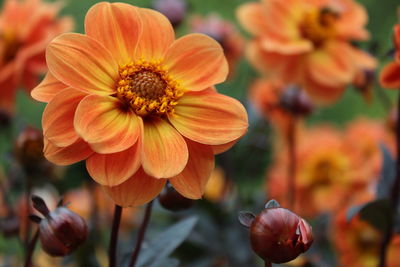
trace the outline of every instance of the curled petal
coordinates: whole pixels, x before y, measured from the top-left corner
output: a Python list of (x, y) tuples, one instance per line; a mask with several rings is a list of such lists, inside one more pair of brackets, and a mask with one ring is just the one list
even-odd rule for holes
[(225, 95), (219, 94), (210, 90), (186, 93), (179, 101), (178, 105), (175, 108), (174, 114), (169, 116), (169, 120), (178, 131), (187, 138), (203, 144), (214, 145), (219, 145), (228, 143), (241, 137), (247, 131), (248, 123), (247, 113), (242, 104), (238, 101)]
[(35, 100), (48, 103), (49, 102), (54, 98), (54, 96), (60, 92), (68, 87), (68, 86), (64, 84), (58, 80), (49, 72), (48, 72), (45, 77), (40, 84), (31, 91), (31, 95)]
[(87, 35), (94, 38), (106, 47), (116, 59), (119, 64), (126, 64), (127, 59), (133, 59), (139, 37), (141, 33), (142, 27), (140, 18), (138, 8), (125, 3), (113, 3), (101, 2), (91, 7), (88, 12), (85, 19), (85, 30)]
[(189, 154), (189, 159), (187, 164), (184, 170), (178, 175), (174, 177), (169, 179), (170, 182), (177, 191), (181, 194), (187, 198), (194, 199), (200, 199), (204, 193), (207, 182), (214, 168), (214, 155), (211, 146), (205, 145), (200, 144), (189, 140), (186, 140), (188, 146)]
[(102, 154), (119, 152), (127, 149), (135, 144), (140, 133), (141, 125), (141, 119), (131, 110), (122, 108), (121, 103), (117, 98), (108, 96), (89, 95), (82, 100), (79, 104), (76, 111), (74, 121), (74, 126), (76, 131), (85, 141), (89, 143), (93, 150)]
[(383, 87), (393, 89), (399, 89), (400, 87), (400, 64), (396, 62), (392, 62), (385, 66), (382, 71), (380, 75), (380, 82)]
[(111, 197), (116, 204), (123, 207), (134, 206), (139, 206), (145, 204), (150, 201), (154, 199), (161, 191), (166, 183), (166, 179), (156, 179), (147, 175), (144, 171), (140, 168), (132, 177), (123, 183), (119, 185), (113, 187), (103, 186), (103, 188), (107, 194)]
[(313, 79), (322, 84), (326, 86), (334, 87), (335, 86), (342, 86), (351, 83), (356, 71), (355, 65), (352, 60), (353, 52), (352, 54), (348, 44), (340, 42), (336, 42), (330, 44), (326, 46), (326, 49), (316, 51), (310, 54), (308, 58), (307, 57), (308, 70)]
[(222, 47), (213, 39), (203, 34), (189, 34), (175, 41), (168, 51), (165, 57), (165, 63), (171, 75), (176, 79), (182, 81), (184, 88), (188, 90), (199, 91), (207, 88), (211, 86), (222, 82), (226, 79), (229, 69)]
[(168, 122), (158, 118), (153, 118), (144, 121), (144, 129), (142, 155), (142, 166), (146, 173), (155, 178), (168, 178), (176, 175), (182, 171), (186, 165), (188, 160), (188, 149), (184, 139)]
[(45, 138), (44, 141), (44, 154), (47, 159), (51, 162), (55, 164), (64, 166), (68, 165), (84, 160), (90, 156), (93, 152), (89, 145), (81, 139), (79, 139), (71, 145), (66, 147), (58, 147), (50, 142)]
[(137, 143), (128, 149), (123, 151), (111, 154), (101, 154), (95, 153), (87, 159), (86, 163), (87, 169), (91, 177), (97, 182), (102, 185), (109, 186), (116, 186), (124, 182), (128, 179), (139, 169), (141, 161), (140, 154), (141, 150), (140, 149), (141, 145), (139, 141)]
[(67, 33), (56, 37), (48, 46), (46, 52), (46, 59), (50, 72), (59, 80), (63, 83), (85, 92), (105, 95), (113, 93), (113, 89), (115, 84), (115, 79), (118, 74), (118, 64), (107, 49), (94, 39), (85, 35), (73, 33)]
[(74, 128), (74, 117), (75, 111), (79, 103), (87, 94), (72, 88), (67, 88), (56, 95), (45, 108), (42, 119), (42, 124), (45, 137), (52, 143), (57, 146), (62, 147), (68, 146), (75, 142), (79, 137)]
[(142, 24), (142, 30), (138, 45), (136, 51), (136, 59), (142, 59), (147, 61), (156, 60), (161, 60), (164, 56), (169, 47), (173, 42), (175, 38), (174, 31), (171, 24), (167, 18), (160, 13), (150, 9), (140, 8), (139, 12)]

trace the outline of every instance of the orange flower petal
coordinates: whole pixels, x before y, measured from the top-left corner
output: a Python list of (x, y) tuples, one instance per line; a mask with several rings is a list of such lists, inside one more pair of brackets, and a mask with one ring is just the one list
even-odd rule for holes
[(103, 154), (119, 152), (127, 149), (135, 144), (140, 133), (141, 123), (141, 119), (130, 109), (125, 110), (121, 109), (121, 103), (117, 98), (108, 96), (89, 95), (80, 102), (76, 111), (74, 121), (74, 126), (76, 131), (85, 141), (89, 143), (93, 150)]
[(384, 67), (380, 75), (380, 82), (383, 87), (393, 89), (400, 89), (400, 64), (396, 62), (391, 62)]
[(58, 80), (49, 72), (48, 72), (40, 84), (31, 91), (31, 95), (35, 100), (48, 103), (49, 102), (54, 98), (56, 94), (57, 94), (68, 87), (68, 86), (62, 83)]
[(323, 84), (317, 82), (311, 78), (306, 75), (305, 74), (303, 85), (304, 88), (312, 99), (314, 101), (318, 103), (319, 104), (328, 104), (333, 103), (339, 99), (343, 94), (346, 88), (346, 86), (345, 85), (337, 86), (327, 86)]
[(222, 48), (214, 39), (202, 34), (189, 34), (175, 41), (168, 51), (165, 57), (165, 63), (174, 79), (181, 80), (185, 89), (195, 91), (203, 90), (213, 85), (225, 81), (229, 70), (228, 65)]
[(42, 119), (42, 123), (44, 135), (50, 142), (59, 147), (63, 147), (68, 146), (75, 142), (79, 137), (74, 128), (74, 117), (75, 111), (79, 103), (87, 94), (72, 88), (67, 88), (56, 95), (45, 108)]
[(345, 85), (351, 83), (356, 71), (354, 62), (352, 60), (352, 54), (347, 43), (341, 42), (332, 42), (331, 44), (327, 45), (324, 50), (317, 50), (309, 55), (306, 62), (308, 70), (313, 79), (322, 84), (326, 86), (340, 86)]
[(119, 64), (126, 64), (128, 60), (133, 58), (142, 28), (138, 8), (128, 4), (122, 3), (113, 3), (101, 2), (91, 7), (88, 12), (85, 19), (85, 30), (87, 35), (94, 38), (106, 47), (116, 59)]
[(220, 154), (225, 152), (231, 148), (238, 142), (240, 138), (238, 139), (225, 144), (219, 145), (217, 145), (211, 146), (213, 151), (214, 155)]
[(46, 59), (50, 72), (59, 80), (63, 83), (80, 90), (91, 93), (106, 95), (114, 92), (115, 79), (118, 77), (118, 64), (107, 49), (97, 41), (85, 35), (73, 33), (67, 33), (56, 37), (48, 46), (46, 52)]
[(184, 170), (178, 175), (174, 177), (169, 179), (170, 182), (177, 191), (181, 194), (187, 198), (194, 199), (200, 199), (204, 193), (207, 182), (210, 177), (212, 172), (214, 168), (214, 156), (212, 148), (210, 146), (204, 145), (188, 140), (186, 140), (188, 146), (189, 154), (189, 159), (187, 164)]
[(264, 33), (268, 26), (267, 23), (267, 18), (266, 18), (263, 4), (258, 2), (248, 2), (238, 7), (236, 14), (239, 22), (240, 22), (241, 26), (245, 28), (248, 32), (254, 35), (260, 35)]
[(168, 178), (176, 175), (182, 171), (187, 163), (188, 159), (188, 151), (186, 143), (183, 137), (167, 122), (158, 118), (144, 120), (144, 132), (142, 154), (142, 166), (146, 173), (156, 178)]
[(198, 92), (191, 92), (187, 93), (180, 99), (173, 115), (169, 116), (169, 120), (180, 133), (189, 139), (203, 144), (214, 145), (219, 145), (228, 143), (241, 137), (247, 131), (248, 123), (247, 114), (242, 104), (238, 101), (230, 97), (209, 90)]
[(102, 185), (109, 186), (116, 186), (124, 182), (130, 178), (139, 168), (141, 163), (140, 152), (141, 142), (138, 142), (130, 148), (124, 151), (111, 154), (101, 154), (95, 153), (90, 157), (86, 161), (87, 170), (92, 178), (97, 182)]
[(156, 179), (147, 175), (144, 171), (140, 168), (132, 177), (123, 183), (117, 186), (111, 187), (103, 186), (103, 188), (107, 194), (111, 197), (116, 204), (123, 207), (136, 206), (143, 205), (157, 197), (165, 185), (167, 179)]
[(136, 53), (136, 59), (142, 59), (147, 61), (152, 60), (161, 60), (164, 56), (169, 47), (173, 42), (175, 38), (174, 31), (171, 24), (167, 18), (160, 13), (150, 9), (140, 8), (139, 12), (142, 23), (142, 31), (137, 48)]
[(71, 145), (66, 147), (58, 147), (53, 144), (44, 137), (44, 155), (49, 161), (58, 165), (66, 166), (83, 160), (89, 157), (93, 152), (87, 143), (80, 139), (79, 139)]

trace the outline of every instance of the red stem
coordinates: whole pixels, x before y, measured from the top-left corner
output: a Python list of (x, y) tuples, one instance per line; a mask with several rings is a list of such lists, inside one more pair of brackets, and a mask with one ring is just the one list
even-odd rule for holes
[(142, 243), (144, 239), (145, 234), (150, 218), (152, 209), (153, 201), (152, 201), (147, 204), (144, 217), (141, 225), (139, 231), (138, 236), (136, 242), (135, 248), (132, 254), (130, 262), (129, 267), (134, 267), (138, 258), (141, 248)]
[(119, 228), (121, 219), (122, 211), (122, 207), (117, 205), (115, 205), (114, 215), (112, 229), (110, 241), (109, 252), (109, 267), (115, 267), (116, 265), (116, 256), (118, 236)]
[(287, 139), (289, 152), (289, 156), (288, 177), (288, 197), (289, 207), (294, 210), (294, 208), (296, 197), (296, 192), (295, 188), (296, 182), (296, 171), (297, 167), (296, 156), (296, 122), (296, 116), (292, 115), (291, 119), (290, 119), (288, 131), (287, 135)]

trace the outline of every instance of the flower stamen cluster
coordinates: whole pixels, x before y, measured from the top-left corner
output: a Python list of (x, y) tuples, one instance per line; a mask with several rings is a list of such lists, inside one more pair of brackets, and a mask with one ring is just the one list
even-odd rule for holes
[(339, 15), (338, 13), (328, 8), (326, 8), (319, 10), (313, 10), (313, 12), (306, 13), (303, 18), (303, 22), (301, 25), (301, 32), (304, 38), (311, 40), (316, 47), (320, 46), (327, 40), (331, 39), (335, 36), (336, 32), (334, 26)]
[(174, 110), (174, 106), (178, 104), (177, 100), (183, 95), (184, 91), (179, 82), (175, 80), (170, 76), (165, 68), (161, 66), (161, 62), (157, 61), (151, 62), (147, 62), (142, 60), (140, 61), (120, 66), (119, 71), (120, 79), (117, 85), (117, 92), (116, 96), (131, 107), (138, 116), (156, 115), (161, 116), (167, 114), (173, 114)]

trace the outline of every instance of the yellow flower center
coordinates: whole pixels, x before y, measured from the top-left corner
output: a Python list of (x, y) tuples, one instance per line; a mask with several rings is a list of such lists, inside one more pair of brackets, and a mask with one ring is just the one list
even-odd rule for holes
[(13, 60), (15, 57), (21, 45), (18, 41), (16, 37), (12, 32), (8, 31), (0, 34), (0, 65), (3, 64), (7, 63)]
[(304, 183), (313, 188), (323, 188), (328, 187), (334, 183), (343, 185), (346, 184), (347, 176), (346, 178), (346, 173), (348, 169), (348, 163), (345, 156), (337, 152), (326, 151), (324, 152), (318, 153), (305, 165), (304, 176)]
[(172, 114), (174, 111), (174, 106), (178, 104), (177, 100), (183, 95), (184, 91), (181, 87), (179, 82), (172, 79), (165, 68), (164, 69), (159, 61), (149, 62), (140, 60), (140, 61), (133, 63), (129, 63), (119, 67), (119, 73), (120, 79), (117, 84), (117, 91), (116, 96), (131, 107), (138, 116), (156, 115), (161, 116), (167, 114)]
[(328, 8), (326, 8), (319, 10), (314, 10), (305, 14), (303, 18), (302, 22), (300, 26), (301, 33), (304, 38), (311, 40), (316, 47), (321, 46), (326, 40), (330, 39), (335, 36), (336, 32), (334, 27), (336, 22), (339, 17), (338, 13)]

